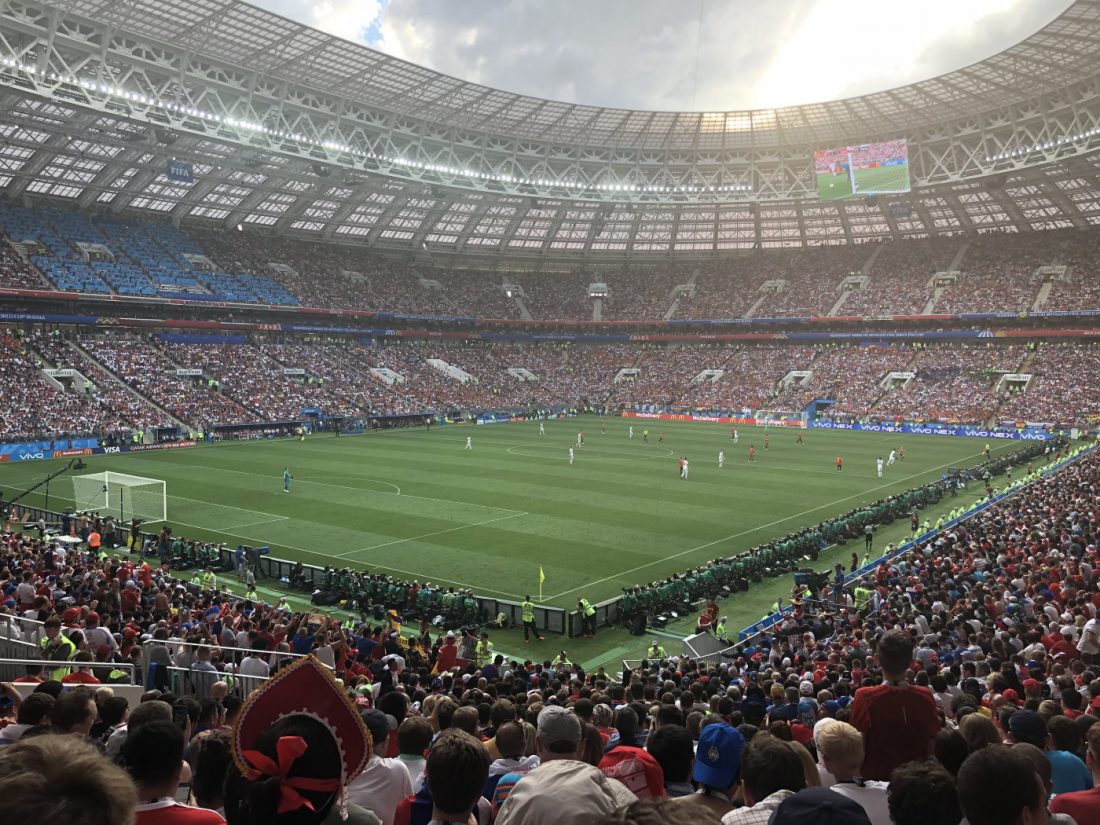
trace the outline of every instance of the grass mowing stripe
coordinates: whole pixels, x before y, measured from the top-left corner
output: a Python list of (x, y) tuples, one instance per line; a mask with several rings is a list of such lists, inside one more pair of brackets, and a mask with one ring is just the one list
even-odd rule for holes
[[(900, 482), (905, 482), (954, 465), (960, 462), (951, 461), (887, 484), (877, 486), (861, 493), (857, 493), (801, 512), (718, 539), (661, 559), (589, 583), (595, 585), (621, 578), (638, 572), (661, 562), (681, 557), (700, 550), (706, 549), (720, 543), (747, 535), (772, 526), (783, 523), (820, 510), (830, 508), (862, 495), (891, 487)], [(554, 601), (583, 589), (581, 586), (548, 597), (547, 601)], [(965, 462), (979, 457), (983, 454), (979, 452), (966, 457)]]
[(528, 513), (515, 513), (509, 515), (474, 523), (428, 533), (361, 548), (347, 553), (337, 554), (334, 558), (344, 558), (358, 553), (430, 537), (498, 522), (528, 515)]

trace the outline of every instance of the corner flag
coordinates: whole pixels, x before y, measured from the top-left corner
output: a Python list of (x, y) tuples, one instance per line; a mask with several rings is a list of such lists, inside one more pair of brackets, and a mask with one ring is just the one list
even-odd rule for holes
[(542, 599), (542, 588), (546, 577), (543, 569), (540, 564), (539, 573), (539, 596), (540, 602)]

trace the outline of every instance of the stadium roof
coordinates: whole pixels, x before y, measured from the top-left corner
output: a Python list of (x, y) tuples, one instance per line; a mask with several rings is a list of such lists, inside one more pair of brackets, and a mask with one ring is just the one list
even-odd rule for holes
[[(666, 254), (697, 255), (761, 246), (813, 245), (991, 230), (1021, 231), (1100, 224), (1100, 0), (1080, 0), (1044, 29), (999, 55), (935, 79), (862, 97), (784, 109), (717, 113), (630, 112), (540, 100), (477, 86), (393, 58), (241, 3), (218, 0), (76, 0), (48, 3), (6, 0), (0, 17), (0, 193), (67, 200), (85, 208), (128, 210), (399, 248), (469, 255), (557, 258)], [(901, 136), (908, 138), (914, 191), (907, 195), (823, 203), (815, 195), (812, 149)], [(169, 159), (191, 165), (190, 179), (174, 179), (165, 172)]]
[(1005, 51), (957, 71), (914, 84), (859, 97), (784, 108), (715, 112), (666, 112), (594, 107), (529, 97), (471, 83), (399, 59), (236, 0), (71, 0), (58, 5), (70, 13), (158, 42), (171, 44), (276, 78), (340, 96), (363, 105), (451, 127), (538, 141), (624, 148), (687, 149), (843, 139), (854, 134), (889, 132), (900, 134), (950, 118), (971, 116), (1032, 98), (1054, 94), (1097, 72), (1100, 49), (1100, 5), (1094, 0), (1079, 1), (1037, 33)]

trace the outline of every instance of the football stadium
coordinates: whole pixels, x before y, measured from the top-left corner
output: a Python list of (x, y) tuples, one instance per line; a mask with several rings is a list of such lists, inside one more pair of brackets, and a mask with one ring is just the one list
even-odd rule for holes
[[(831, 100), (714, 112), (696, 111), (694, 86), (679, 111), (573, 103), (479, 84), (281, 15), (280, 3), (231, 0), (8, 0), (0, 15), (0, 809), (44, 825), (559, 823), (883, 823), (1100, 823), (1100, 103), (1100, 0), (1068, 0), (1018, 41), (911, 82)], [(427, 28), (441, 12), (406, 2)], [(813, 14), (829, 12), (830, 0), (801, 0)]]

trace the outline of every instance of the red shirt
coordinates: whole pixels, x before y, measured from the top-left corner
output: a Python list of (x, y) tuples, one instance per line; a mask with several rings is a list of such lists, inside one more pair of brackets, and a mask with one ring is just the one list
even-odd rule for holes
[(77, 671), (64, 676), (61, 681), (66, 684), (101, 684), (101, 680), (89, 673), (85, 673)]
[(136, 805), (134, 825), (224, 825), (225, 821), (216, 811), (183, 805), (172, 800), (165, 800)]
[(906, 684), (896, 685), (886, 683), (872, 687), (860, 688), (853, 699), (850, 721), (864, 736), (865, 754), (861, 774), (864, 778), (888, 781), (893, 769), (906, 762), (926, 759), (931, 752), (931, 746), (940, 729), (940, 724), (934, 697), (929, 689)]
[(1069, 814), (1077, 823), (1091, 823), (1100, 822), (1100, 786), (1088, 790), (1066, 793), (1056, 796), (1050, 804), (1050, 812), (1060, 814)]

